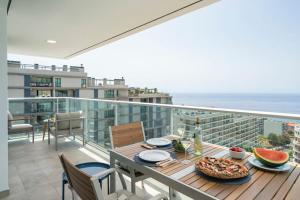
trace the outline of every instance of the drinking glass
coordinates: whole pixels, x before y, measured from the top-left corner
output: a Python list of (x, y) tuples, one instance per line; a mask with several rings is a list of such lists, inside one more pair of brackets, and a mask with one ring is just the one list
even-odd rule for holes
[(184, 164), (188, 164), (192, 161), (188, 160), (187, 159), (187, 152), (189, 148), (190, 147), (192, 142), (190, 141), (192, 140), (181, 140), (181, 142), (185, 150), (185, 159), (181, 162)]

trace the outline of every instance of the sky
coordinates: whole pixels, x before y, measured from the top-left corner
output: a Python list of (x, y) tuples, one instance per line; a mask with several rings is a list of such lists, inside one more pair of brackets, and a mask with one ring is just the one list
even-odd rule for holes
[(17, 60), (27, 64), (37, 63), (47, 65), (61, 65), (65, 64), (78, 65), (83, 64), (89, 76), (100, 78), (117, 78), (124, 77), (129, 86), (156, 88), (163, 92), (180, 93), (300, 93), (300, 27), (299, 23), (300, 15), (300, 0), (221, 0), (219, 2), (156, 26), (68, 60), (61, 60), (9, 54), (8, 59)]

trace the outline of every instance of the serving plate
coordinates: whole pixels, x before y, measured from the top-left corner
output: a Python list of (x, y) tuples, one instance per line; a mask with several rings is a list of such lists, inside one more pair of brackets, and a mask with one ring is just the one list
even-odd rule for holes
[(172, 143), (171, 140), (169, 140), (165, 138), (150, 138), (152, 139), (148, 139), (146, 142), (147, 144), (160, 147), (161, 146), (166, 146), (171, 144)]
[(250, 173), (246, 176), (241, 178), (229, 179), (223, 179), (210, 176), (207, 175), (203, 173), (198, 170), (196, 170), (197, 175), (198, 175), (204, 178), (209, 181), (211, 181), (222, 184), (229, 185), (240, 185), (246, 183), (250, 181), (252, 176)]
[(170, 153), (162, 150), (146, 150), (144, 151), (143, 151), (138, 154), (139, 158), (145, 161), (150, 162), (157, 162), (165, 160), (170, 158)]
[(249, 163), (258, 168), (269, 171), (278, 172), (284, 172), (289, 170), (290, 169), (290, 165), (287, 163), (281, 166), (277, 167), (272, 167), (264, 165), (258, 160), (254, 157), (250, 157), (248, 160)]

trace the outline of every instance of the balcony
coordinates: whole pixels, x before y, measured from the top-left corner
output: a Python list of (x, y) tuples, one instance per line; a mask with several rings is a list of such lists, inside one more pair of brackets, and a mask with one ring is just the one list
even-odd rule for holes
[[(61, 169), (57, 154), (62, 152), (72, 159), (74, 163), (97, 160), (103, 162), (109, 162), (108, 151), (111, 147), (109, 133), (109, 126), (138, 121), (143, 121), (146, 139), (167, 136), (171, 134), (192, 137), (195, 129), (194, 123), (197, 117), (205, 120), (201, 121), (203, 140), (207, 143), (226, 147), (241, 146), (247, 149), (257, 146), (288, 151), (291, 157), (290, 162), (294, 161), (292, 155), (299, 156), (297, 146), (293, 148), (293, 143), (298, 144), (299, 139), (294, 140), (290, 134), (289, 141), (281, 142), (269, 140), (267, 136), (269, 130), (275, 130), (270, 121), (274, 121), (274, 126), (278, 126), (278, 122), (282, 122), (282, 127), (291, 122), (300, 124), (300, 115), (272, 113), (223, 109), (182, 106), (162, 104), (139, 103), (105, 100), (62, 97), (62, 98), (24, 98), (9, 99), (9, 109), (14, 116), (32, 116), (31, 120), (24, 122), (34, 125), (37, 141), (33, 144), (27, 141), (27, 137), (9, 135), (9, 162), (11, 195), (7, 199), (23, 197), (27, 199), (38, 199), (43, 195), (52, 199), (59, 199), (61, 194)], [(78, 137), (74, 142), (67, 138), (59, 142), (59, 148), (56, 152), (52, 142), (49, 147), (46, 141), (42, 141), (42, 136), (44, 125), (44, 120), (52, 117), (56, 113), (74, 112), (82, 110), (85, 120), (85, 132), (84, 137), (88, 144), (84, 147), (79, 144), (82, 138)], [(143, 195), (154, 192), (168, 192), (168, 187), (150, 178), (146, 183), (146, 192), (139, 187), (138, 194)], [(42, 105), (48, 105), (42, 109), (35, 109)], [(183, 195), (179, 195), (184, 199), (190, 199)], [(268, 119), (268, 126), (263, 125)], [(284, 132), (280, 134), (288, 134)], [(45, 190), (48, 192), (40, 192)]]

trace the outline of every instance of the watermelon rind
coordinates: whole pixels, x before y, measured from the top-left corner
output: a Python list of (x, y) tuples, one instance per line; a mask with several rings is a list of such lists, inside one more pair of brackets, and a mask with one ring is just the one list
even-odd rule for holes
[[(254, 148), (253, 151), (254, 154), (257, 160), (258, 160), (263, 164), (267, 166), (274, 167), (278, 167), (283, 165), (288, 162), (289, 158), (289, 154), (285, 152), (272, 150), (265, 149), (259, 148)], [(285, 159), (279, 160), (271, 160), (266, 158), (262, 155), (258, 153), (261, 150), (265, 150), (269, 152), (267, 153), (282, 153), (280, 154), (284, 153), (286, 155)]]

